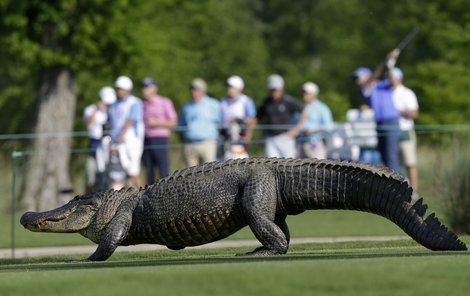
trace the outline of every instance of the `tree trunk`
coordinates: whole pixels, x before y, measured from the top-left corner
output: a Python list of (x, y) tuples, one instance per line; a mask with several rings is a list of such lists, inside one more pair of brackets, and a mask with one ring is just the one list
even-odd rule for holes
[(62, 204), (71, 198), (71, 184), (69, 171), (70, 151), (72, 139), (69, 133), (73, 130), (76, 103), (75, 86), (75, 78), (69, 69), (65, 67), (46, 70), (43, 74), (39, 98), (38, 117), (35, 132), (37, 136), (34, 141), (33, 148), (26, 165), (26, 177), (24, 187), (23, 204), (27, 210), (42, 211), (50, 209)]

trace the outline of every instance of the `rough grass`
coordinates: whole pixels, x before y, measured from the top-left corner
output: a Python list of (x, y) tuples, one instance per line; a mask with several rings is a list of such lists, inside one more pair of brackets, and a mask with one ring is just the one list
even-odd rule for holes
[[(470, 266), (470, 257), (468, 252), (435, 252), (429, 251), (410, 240), (389, 242), (362, 242), (327, 244), (293, 245), (288, 255), (269, 257), (234, 257), (233, 253), (244, 252), (247, 248), (233, 249), (167, 251), (115, 254), (109, 261), (98, 263), (62, 263), (74, 256), (49, 257), (11, 261), (0, 260), (0, 285), (2, 289), (2, 295), (21, 295), (34, 293), (36, 295), (212, 295), (466, 295), (470, 286), (468, 279), (468, 270)], [(469, 244), (470, 238), (465, 236), (464, 240)]]

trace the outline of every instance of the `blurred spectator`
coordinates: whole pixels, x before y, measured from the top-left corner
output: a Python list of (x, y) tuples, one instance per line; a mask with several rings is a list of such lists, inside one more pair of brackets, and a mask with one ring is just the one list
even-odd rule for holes
[(298, 128), (292, 127), (295, 122), (295, 117), (302, 112), (303, 106), (291, 96), (284, 93), (284, 80), (280, 75), (275, 74), (268, 76), (267, 87), (269, 94), (263, 101), (257, 112), (257, 117), (260, 122), (272, 126), (271, 128), (265, 130), (265, 157), (296, 157), (296, 145), (295, 138), (298, 133)]
[(373, 110), (367, 104), (363, 104), (357, 109), (348, 109), (346, 116), (351, 126), (352, 132), (353, 134), (351, 143), (357, 157), (353, 156), (353, 160), (367, 163), (378, 164), (382, 163), (381, 156), (377, 148), (377, 135), (376, 124)]
[(114, 143), (118, 143), (119, 151), (119, 156), (126, 171), (129, 179), (128, 186), (139, 188), (144, 185), (140, 178), (140, 167), (143, 150), (144, 127), (143, 118), (143, 104), (141, 100), (130, 93), (133, 87), (132, 80), (126, 76), (119, 76), (115, 82), (115, 86), (118, 100), (109, 107), (110, 131), (110, 135)]
[(240, 77), (235, 75), (229, 77), (226, 82), (227, 84), (227, 95), (221, 99), (222, 123), (224, 138), (225, 159), (247, 157), (246, 145), (251, 140), (253, 129), (256, 123), (256, 108), (252, 98), (243, 93), (244, 83), (243, 79)]
[(303, 98), (306, 105), (302, 113), (303, 121), (299, 137), (300, 145), (299, 156), (305, 158), (305, 157), (323, 159), (327, 158), (326, 135), (333, 130), (334, 126), (332, 113), (329, 107), (324, 103), (318, 99), (319, 88), (314, 82), (307, 82), (302, 85)]
[(182, 132), (183, 144), (183, 155), (187, 166), (192, 166), (216, 160), (217, 144), (217, 140), (219, 136), (219, 130), (221, 123), (221, 111), (219, 101), (207, 95), (207, 84), (202, 78), (196, 78), (190, 82), (191, 100), (182, 107), (179, 118), (179, 127), (184, 130)]
[(407, 174), (411, 185), (416, 193), (418, 189), (417, 152), (417, 140), (414, 125), (414, 121), (417, 117), (419, 112), (419, 107), (417, 98), (414, 92), (410, 89), (402, 84), (403, 78), (403, 72), (398, 68), (394, 68), (393, 73), (396, 80), (394, 80), (393, 99), (395, 106), (400, 113), (399, 123), (401, 131), (402, 131), (400, 145), (400, 153), (407, 170)]
[(146, 169), (147, 184), (151, 184), (155, 182), (154, 173), (154, 166), (158, 167), (159, 177), (162, 178), (169, 174), (168, 139), (170, 135), (170, 128), (176, 127), (177, 123), (177, 115), (171, 99), (158, 95), (158, 84), (152, 77), (147, 77), (141, 82), (143, 98), (143, 116), (145, 128), (144, 150), (143, 155), (143, 162)]
[(101, 189), (104, 179), (104, 172), (98, 170), (96, 155), (96, 150), (100, 147), (103, 135), (104, 126), (108, 120), (107, 111), (108, 106), (112, 104), (116, 101), (116, 93), (112, 87), (102, 87), (99, 92), (99, 101), (86, 107), (84, 110), (84, 120), (86, 124), (88, 133), (89, 144), (88, 148), (89, 152), (86, 163), (86, 187), (85, 189), (86, 193)]
[[(361, 94), (367, 104), (371, 107), (374, 112), (375, 119), (377, 124), (378, 142), (378, 147), (384, 164), (394, 171), (399, 172), (400, 166), (399, 164), (398, 149), (400, 138), (399, 124), (398, 123), (399, 113), (393, 103), (392, 95), (394, 80), (392, 73), (396, 60), (399, 54), (399, 50), (395, 50), (388, 54), (386, 60), (378, 65), (374, 73), (367, 68), (363, 67), (358, 68), (354, 73), (354, 79), (356, 83), (360, 88)], [(379, 80), (383, 73), (386, 65), (387, 69), (388, 79)]]

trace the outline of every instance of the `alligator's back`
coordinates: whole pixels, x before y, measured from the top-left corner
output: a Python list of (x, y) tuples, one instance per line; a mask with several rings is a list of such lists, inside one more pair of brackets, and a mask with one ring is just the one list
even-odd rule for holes
[(467, 248), (454, 234), (450, 232), (432, 215), (424, 219), (424, 215), (427, 207), (421, 200), (414, 205), (410, 204), (412, 190), (401, 176), (385, 168), (346, 162), (306, 159), (249, 158), (245, 159), (211, 163), (178, 171), (145, 189), (144, 197), (135, 211), (133, 217), (132, 230), (129, 236), (131, 243), (159, 243), (175, 248), (202, 244), (224, 238), (248, 224), (259, 240), (266, 232), (273, 231), (279, 236), (277, 226), (288, 236), (284, 220), (286, 214), (297, 214), (309, 209), (347, 209), (371, 212), (388, 218), (399, 226), (418, 242), (433, 250), (461, 250)]

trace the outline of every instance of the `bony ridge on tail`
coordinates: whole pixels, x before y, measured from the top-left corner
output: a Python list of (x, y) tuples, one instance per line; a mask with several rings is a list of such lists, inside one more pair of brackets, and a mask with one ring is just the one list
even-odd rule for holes
[(176, 250), (220, 240), (248, 225), (262, 245), (246, 255), (271, 255), (287, 253), (290, 237), (286, 219), (287, 215), (298, 214), (310, 209), (348, 209), (368, 212), (383, 216), (395, 223), (420, 244), (432, 250), (467, 250), (465, 244), (453, 233), (440, 223), (434, 214), (424, 217), (427, 207), (420, 198), (415, 204), (411, 204), (412, 189), (401, 176), (383, 167), (329, 160), (266, 158), (250, 158), (209, 163), (180, 170), (150, 186), (140, 190), (126, 189), (93, 193), (77, 197), (61, 207), (45, 212), (27, 212), (21, 218), (22, 225), (31, 231), (48, 232), (77, 232), (98, 244), (97, 250), (87, 259), (92, 261), (107, 260), (118, 246), (147, 243), (160, 244)]

